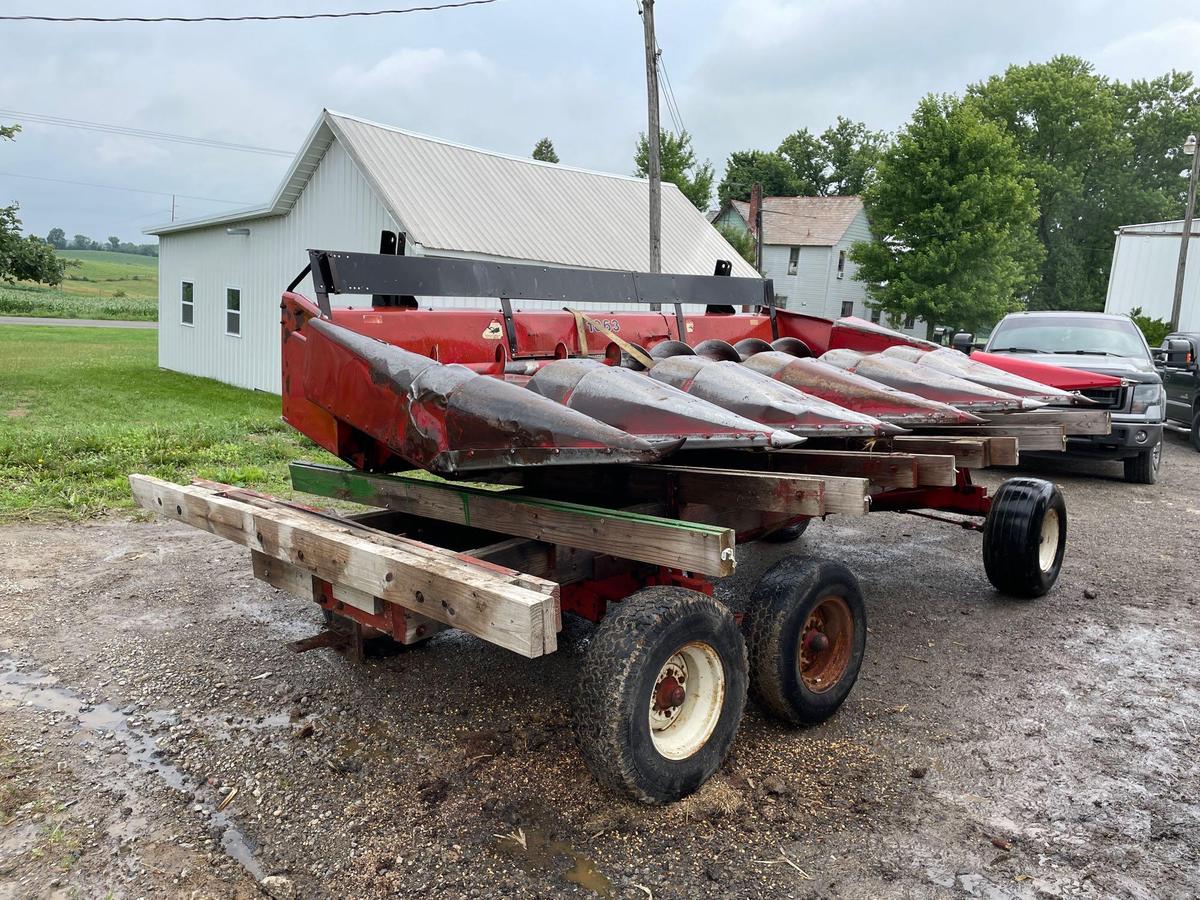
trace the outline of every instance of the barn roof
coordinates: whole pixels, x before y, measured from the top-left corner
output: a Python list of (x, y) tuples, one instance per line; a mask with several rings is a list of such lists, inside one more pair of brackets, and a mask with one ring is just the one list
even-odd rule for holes
[[(325, 110), (269, 203), (235, 212), (159, 226), (146, 233), (164, 235), (288, 213), (333, 141), (339, 140), (410, 240), (427, 249), (604, 269), (646, 270), (648, 266), (648, 186), (645, 179), (575, 168), (474, 148)], [(712, 274), (716, 259), (732, 260), (734, 275), (758, 276), (672, 183), (662, 184), (662, 269), (671, 273)]]
[[(809, 246), (833, 246), (839, 242), (863, 207), (862, 199), (857, 196), (795, 197), (763, 197), (763, 243), (771, 245)], [(748, 222), (749, 202), (733, 199), (730, 205)]]

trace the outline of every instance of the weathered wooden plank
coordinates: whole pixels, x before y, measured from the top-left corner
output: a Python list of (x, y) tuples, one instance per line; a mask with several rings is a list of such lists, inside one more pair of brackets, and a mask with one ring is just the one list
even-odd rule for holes
[(295, 489), (499, 532), (714, 576), (730, 575), (735, 568), (734, 531), (726, 528), (530, 496), (512, 492), (486, 490), (403, 475), (379, 475), (308, 463), (293, 463), (291, 469)]
[(904, 435), (891, 438), (892, 445), (901, 451), (953, 456), (956, 467), (972, 469), (985, 468), (988, 462), (987, 445), (986, 440), (940, 436), (914, 436)]
[(969, 425), (954, 427), (955, 434), (961, 434), (971, 437), (1009, 437), (1018, 439), (1019, 449), (1030, 451), (1061, 451), (1065, 449), (1064, 425)]
[(953, 486), (956, 482), (957, 471), (954, 456), (950, 455), (919, 453), (912, 453), (912, 457), (916, 466), (918, 486)]
[(308, 600), (315, 600), (317, 593), (317, 587), (311, 572), (251, 548), (252, 570), (255, 577), (296, 597)]
[(553, 647), (557, 605), (545, 594), (532, 591), (502, 574), (504, 570), (433, 551), (418, 542), (386, 546), (333, 526), (312, 515), (293, 510), (260, 508), (198, 486), (180, 486), (147, 476), (130, 475), (130, 483), (135, 498), (142, 507), (179, 520), (297, 566), (332, 584), (341, 584), (394, 603), (532, 658), (544, 654), (548, 645)]
[(989, 462), (990, 466), (1014, 466), (1019, 464), (1019, 452), (1021, 445), (1016, 437), (1000, 436), (992, 436), (987, 438)]
[(807, 473), (822, 475), (839, 475), (868, 478), (873, 487), (896, 488), (912, 488), (918, 485), (916, 460), (911, 454), (859, 451), (808, 450), (806, 449), (778, 451), (789, 459), (797, 460)]
[(1070, 409), (1047, 408), (1039, 410), (1008, 413), (989, 414), (987, 418), (992, 426), (1026, 425), (1030, 426), (1061, 425), (1067, 435), (1105, 435), (1111, 433), (1111, 413), (1104, 410)]
[[(826, 514), (865, 515), (869, 507), (869, 479), (831, 475), (767, 472), (732, 472), (728, 470), (687, 465), (657, 465), (650, 468), (674, 473), (703, 476), (707, 481), (697, 481), (687, 502), (701, 504), (717, 508), (749, 509), (800, 515), (818, 516)], [(706, 484), (714, 484), (737, 475), (734, 482), (745, 486), (746, 496), (714, 490), (706, 492), (700, 489)], [(797, 502), (793, 503), (769, 502), (765, 495), (772, 491), (778, 496), (791, 493)], [(752, 487), (756, 483), (763, 485), (760, 492)]]

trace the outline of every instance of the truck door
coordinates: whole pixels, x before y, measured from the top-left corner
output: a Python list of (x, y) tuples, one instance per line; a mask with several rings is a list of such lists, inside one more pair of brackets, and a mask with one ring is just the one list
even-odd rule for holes
[(1190, 347), (1188, 362), (1185, 366), (1173, 365), (1164, 365), (1159, 369), (1163, 382), (1166, 395), (1166, 412), (1167, 418), (1187, 425), (1191, 425), (1193, 396), (1195, 394), (1200, 373), (1197, 363), (1197, 348), (1195, 340), (1179, 335), (1173, 335), (1164, 340), (1163, 348), (1182, 340), (1186, 340)]

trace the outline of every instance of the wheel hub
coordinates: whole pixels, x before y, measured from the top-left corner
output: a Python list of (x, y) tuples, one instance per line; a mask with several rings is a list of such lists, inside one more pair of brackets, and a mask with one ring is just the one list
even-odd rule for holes
[(811, 692), (820, 693), (830, 689), (843, 677), (849, 665), (853, 640), (853, 620), (846, 600), (839, 596), (830, 596), (822, 599), (810, 612), (802, 628), (797, 664), (802, 681)]
[(651, 739), (659, 753), (669, 759), (684, 759), (698, 752), (715, 729), (724, 704), (725, 680), (722, 663), (714, 648), (705, 643), (695, 642), (683, 646), (664, 663), (657, 676), (649, 698), (648, 713)]

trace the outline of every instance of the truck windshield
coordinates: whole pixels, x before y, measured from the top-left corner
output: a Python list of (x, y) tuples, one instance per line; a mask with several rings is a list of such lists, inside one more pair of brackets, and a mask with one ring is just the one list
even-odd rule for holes
[(990, 352), (1034, 352), (1054, 354), (1081, 354), (1112, 355), (1130, 358), (1148, 359), (1148, 352), (1135, 324), (1131, 320), (1109, 319), (1081, 316), (1016, 316), (1001, 321), (992, 335), (988, 348)]

